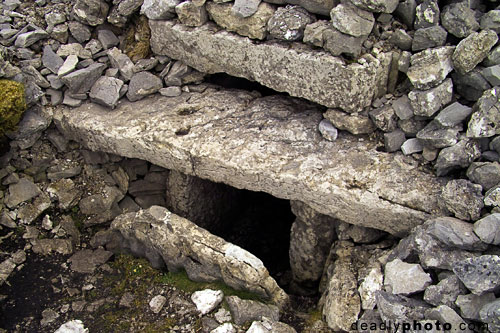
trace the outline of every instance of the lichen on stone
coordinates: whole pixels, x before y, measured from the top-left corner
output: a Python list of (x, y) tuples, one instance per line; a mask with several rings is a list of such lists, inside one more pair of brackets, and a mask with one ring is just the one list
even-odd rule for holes
[(9, 80), (0, 80), (0, 136), (4, 136), (7, 131), (15, 129), (16, 126), (19, 122), (26, 108), (25, 92), (23, 84)]

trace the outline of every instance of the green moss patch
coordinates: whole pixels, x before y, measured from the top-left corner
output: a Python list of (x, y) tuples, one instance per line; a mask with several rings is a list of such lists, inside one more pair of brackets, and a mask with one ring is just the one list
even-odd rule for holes
[(23, 114), (26, 109), (26, 104), (24, 87), (22, 84), (9, 80), (0, 80), (0, 136), (4, 136), (7, 131), (14, 130), (21, 119)]

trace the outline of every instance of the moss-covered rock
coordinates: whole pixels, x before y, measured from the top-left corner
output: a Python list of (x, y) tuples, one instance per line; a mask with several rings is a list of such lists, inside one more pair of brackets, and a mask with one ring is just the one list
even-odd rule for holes
[(8, 80), (0, 80), (0, 137), (3, 137), (7, 131), (15, 129), (16, 126), (19, 122), (26, 108), (24, 85), (14, 81)]

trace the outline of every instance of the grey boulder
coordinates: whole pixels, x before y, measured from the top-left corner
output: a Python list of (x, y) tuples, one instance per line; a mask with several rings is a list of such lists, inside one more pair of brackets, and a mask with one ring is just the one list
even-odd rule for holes
[(465, 138), (461, 140), (456, 144), (450, 147), (445, 148), (440, 151), (434, 167), (435, 167), (437, 176), (443, 176), (456, 169), (469, 167), (470, 164), (481, 156), (481, 153), (479, 145), (476, 141)]
[(107, 65), (100, 63), (94, 63), (88, 67), (72, 72), (71, 73), (61, 77), (61, 81), (66, 85), (71, 93), (80, 94), (88, 92), (94, 84), (101, 76), (103, 72)]
[(467, 259), (454, 263), (453, 268), (454, 272), (469, 290), (474, 294), (481, 295), (487, 292), (496, 292), (500, 287), (500, 257), (497, 255), (482, 255), (482, 256)]
[(407, 75), (413, 85), (418, 89), (425, 90), (436, 86), (445, 80), (448, 74), (453, 70), (452, 59), (452, 55), (455, 49), (454, 47), (450, 46), (437, 47), (439, 48), (428, 49), (411, 56), (410, 62), (411, 64), (407, 71)]
[(487, 57), (489, 52), (498, 40), (497, 34), (491, 30), (483, 30), (480, 32), (473, 32), (468, 36), (459, 42), (452, 56), (453, 64), (453, 68), (457, 71), (462, 74), (469, 72), (473, 69), (482, 61)]
[[(473, 220), (471, 221), (477, 220), (480, 216), (481, 210), (484, 206), (482, 192), (482, 187), (467, 180), (461, 179), (457, 179), (453, 180), (450, 180), (444, 188), (441, 197), (441, 204), (458, 218), (467, 221)], [(459, 203), (457, 200), (459, 198), (468, 198)]]
[(78, 20), (83, 23), (88, 24), (92, 26), (96, 26), (105, 22), (109, 9), (109, 5), (103, 0), (77, 0), (73, 8), (73, 13)]
[(477, 22), (474, 10), (472, 10), (466, 2), (460, 2), (456, 3), (453, 3), (444, 7), (443, 11), (441, 14), (441, 19), (443, 27), (451, 34), (459, 38), (463, 38), (466, 37), (473, 32), (479, 30), (479, 23)]
[(175, 15), (175, 7), (182, 1), (178, 0), (144, 0), (144, 1), (141, 7), (140, 13), (146, 17), (151, 20), (161, 20), (173, 18)]
[(373, 27), (375, 20), (372, 13), (351, 5), (339, 4), (331, 10), (330, 14), (333, 26), (341, 32), (351, 36), (358, 37), (369, 35)]
[(487, 216), (475, 222), (473, 228), (474, 232), (483, 242), (487, 244), (500, 245), (500, 213), (494, 213)]
[(384, 286), (386, 291), (394, 294), (407, 295), (413, 294), (424, 290), (432, 283), (432, 279), (429, 273), (425, 273), (419, 264), (412, 264), (406, 263), (397, 258), (392, 261), (388, 262), (385, 266)]
[(491, 188), (500, 183), (500, 164), (497, 162), (473, 162), (469, 167), (466, 174), (469, 179), (473, 182), (481, 185), (486, 192)]
[(136, 101), (141, 99), (151, 94), (158, 92), (163, 86), (162, 81), (160, 78), (149, 72), (144, 71), (134, 74), (130, 81), (127, 94), (127, 98), (131, 101)]
[(93, 102), (98, 103), (102, 105), (107, 106), (113, 109), (115, 108), (118, 101), (121, 96), (120, 92), (124, 84), (122, 80), (116, 78), (104, 76), (98, 79), (95, 84), (91, 88), (89, 96)]
[(468, 124), (467, 137), (475, 138), (490, 137), (500, 133), (500, 103), (499, 99), (500, 91), (500, 85), (484, 92), (477, 102), (473, 107), (473, 113)]
[(287, 5), (288, 6), (278, 8), (268, 22), (267, 27), (271, 37), (281, 40), (289, 41), (302, 40), (306, 26), (314, 21), (314, 17), (301, 7), (297, 6)]

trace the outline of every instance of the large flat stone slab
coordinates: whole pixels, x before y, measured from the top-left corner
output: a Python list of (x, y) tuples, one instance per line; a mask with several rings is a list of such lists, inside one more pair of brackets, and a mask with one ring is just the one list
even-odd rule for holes
[(358, 62), (348, 64), (342, 59), (323, 51), (313, 50), (309, 47), (271, 42), (259, 43), (226, 31), (220, 31), (212, 22), (193, 29), (170, 21), (158, 21), (150, 20), (151, 34), (151, 46), (154, 53), (180, 60), (199, 71), (211, 74), (221, 72), (258, 82), (277, 91), (288, 93), (292, 96), (304, 98), (332, 108), (340, 108), (348, 112), (358, 112), (370, 105), (374, 96), (385, 93), (391, 58), (391, 53), (382, 53), (376, 58), (370, 55), (363, 56)]
[(380, 229), (398, 235), (403, 235), (432, 215), (446, 215), (439, 207), (437, 200), (446, 181), (419, 170), (416, 166), (405, 163), (402, 155), (377, 152), (375, 142), (341, 133), (337, 142), (324, 141), (317, 128), (322, 116), (316, 105), (300, 100), (282, 96), (271, 96), (260, 98), (249, 92), (233, 90), (217, 90), (210, 88), (203, 93), (185, 93), (177, 97), (152, 96), (137, 102), (122, 101), (115, 110), (88, 103), (74, 109), (60, 107), (55, 110), (55, 123), (66, 136), (81, 143), (89, 149), (103, 151), (127, 157), (143, 159), (163, 167), (240, 188), (270, 193), (276, 197), (302, 201), (319, 212), (348, 223)]

